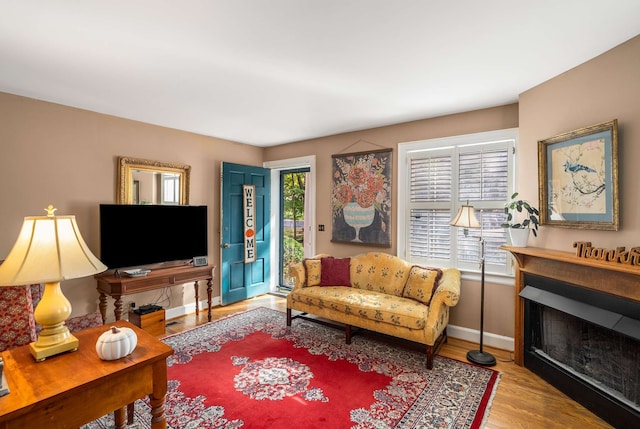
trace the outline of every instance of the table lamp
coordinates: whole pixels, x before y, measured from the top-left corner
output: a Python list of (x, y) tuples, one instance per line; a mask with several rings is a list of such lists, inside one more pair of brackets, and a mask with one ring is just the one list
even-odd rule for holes
[[(480, 325), (480, 333), (479, 350), (472, 350), (467, 353), (467, 360), (478, 365), (488, 366), (492, 366), (496, 364), (496, 360), (494, 356), (489, 353), (483, 351), (483, 334), (484, 312), (485, 267), (485, 241), (482, 235), (482, 229), (481, 232), (480, 240), (481, 248), (481, 257), (480, 261), (481, 275), (481, 302)], [(463, 232), (465, 237), (468, 237), (468, 228), (481, 228), (481, 225), (477, 219), (474, 208), (467, 203), (467, 205), (462, 205), (456, 216), (449, 225), (464, 228)]]
[(60, 281), (88, 276), (105, 271), (107, 267), (92, 254), (81, 235), (74, 216), (55, 216), (55, 208), (49, 205), (46, 216), (25, 217), (22, 228), (14, 245), (6, 259), (0, 266), (0, 286), (9, 286), (45, 283), (44, 293), (34, 312), (34, 320), (43, 327), (35, 342), (30, 343), (31, 352), (37, 362), (52, 356), (64, 352), (78, 350), (78, 341), (64, 324), (71, 313), (71, 304), (63, 294), (60, 285)]

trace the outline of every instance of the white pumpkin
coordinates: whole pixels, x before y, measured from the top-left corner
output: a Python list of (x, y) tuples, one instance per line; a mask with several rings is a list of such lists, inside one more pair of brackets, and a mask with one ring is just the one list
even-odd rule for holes
[(103, 360), (115, 360), (128, 355), (133, 352), (137, 344), (137, 335), (131, 328), (121, 327), (119, 328), (114, 326), (99, 336), (96, 345), (96, 351), (99, 357)]

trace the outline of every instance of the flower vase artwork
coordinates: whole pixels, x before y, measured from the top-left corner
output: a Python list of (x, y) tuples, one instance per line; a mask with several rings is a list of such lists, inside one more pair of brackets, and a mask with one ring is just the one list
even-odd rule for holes
[(339, 155), (333, 155), (333, 187), (332, 198), (333, 220), (332, 241), (369, 244), (373, 245), (390, 246), (389, 223), (391, 208), (391, 150), (384, 150), (353, 154)]
[(355, 229), (355, 238), (351, 241), (358, 242), (363, 242), (359, 238), (359, 233), (361, 228), (370, 226), (373, 222), (375, 213), (375, 209), (372, 205), (368, 207), (362, 207), (359, 203), (352, 201), (346, 204), (343, 208), (343, 216), (346, 223)]

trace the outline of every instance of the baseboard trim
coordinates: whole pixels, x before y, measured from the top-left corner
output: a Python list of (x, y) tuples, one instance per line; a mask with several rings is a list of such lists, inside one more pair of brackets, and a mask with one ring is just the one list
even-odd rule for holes
[[(472, 342), (479, 343), (480, 337), (480, 331), (464, 327), (453, 325), (447, 325), (447, 333), (450, 337)], [(509, 351), (514, 351), (514, 339), (511, 337), (503, 336), (491, 333), (484, 332), (484, 344), (488, 346)]]
[[(173, 319), (195, 313), (196, 308), (195, 303), (191, 303), (186, 305), (171, 308), (166, 310), (165, 316), (167, 320)], [(200, 312), (207, 312), (207, 301), (200, 301)], [(212, 308), (220, 304), (220, 297), (212, 297)]]

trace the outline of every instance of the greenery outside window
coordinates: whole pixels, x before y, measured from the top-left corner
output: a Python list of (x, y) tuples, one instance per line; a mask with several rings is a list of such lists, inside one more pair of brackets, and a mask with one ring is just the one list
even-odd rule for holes
[(300, 262), (304, 259), (305, 233), (308, 225), (305, 221), (305, 207), (307, 182), (310, 168), (299, 168), (298, 169), (284, 170), (280, 171), (280, 185), (281, 201), (280, 212), (281, 216), (280, 223), (280, 231), (281, 235), (280, 244), (280, 270), (279, 289), (289, 290), (294, 286), (293, 279), (289, 273), (289, 266), (293, 263)]

